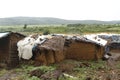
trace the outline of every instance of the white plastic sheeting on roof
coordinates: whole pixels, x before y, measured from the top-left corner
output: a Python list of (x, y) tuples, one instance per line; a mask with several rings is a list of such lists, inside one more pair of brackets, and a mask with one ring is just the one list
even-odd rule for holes
[(0, 33), (0, 38), (1, 38), (6, 36), (10, 33), (8, 32), (4, 33)]
[(46, 35), (38, 36), (38, 38), (36, 39), (32, 38), (31, 35), (27, 37), (22, 40), (20, 40), (17, 44), (19, 55), (18, 53), (19, 58), (22, 58), (27, 60), (31, 59), (33, 55), (32, 52), (33, 47), (37, 44), (41, 44), (45, 42), (47, 39), (47, 38), (51, 38), (52, 37), (48, 35), (44, 36)]
[(101, 38), (100, 39), (97, 35), (91, 34), (93, 35), (85, 35), (84, 37), (91, 41), (96, 43), (97, 44), (102, 45), (100, 46), (105, 46), (107, 43), (107, 41)]
[(24, 39), (19, 41), (17, 44), (19, 55), (18, 53), (19, 58), (21, 58), (29, 60), (32, 56), (32, 47), (33, 49), (35, 39), (34, 39), (30, 37), (28, 37), (24, 38)]

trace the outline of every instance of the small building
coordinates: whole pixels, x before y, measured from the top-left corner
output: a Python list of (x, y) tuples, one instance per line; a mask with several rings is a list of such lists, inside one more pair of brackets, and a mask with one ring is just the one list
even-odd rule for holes
[[(42, 39), (43, 36), (36, 37), (37, 41), (38, 39), (39, 44), (34, 45), (33, 48), (30, 48), (30, 51), (32, 51), (32, 56), (28, 59), (27, 60), (33, 59), (34, 60), (36, 65), (42, 65), (42, 64), (44, 65), (56, 63), (61, 61), (65, 59), (82, 60), (94, 60), (101, 59), (103, 56), (105, 52), (105, 48), (104, 50), (106, 43), (107, 45), (107, 41), (102, 39), (95, 36), (85, 36), (87, 37), (81, 36), (73, 36), (69, 35), (67, 36), (56, 35), (52, 36), (49, 36), (49, 38), (46, 37), (48, 36), (44, 36), (44, 39)], [(27, 50), (25, 53), (22, 53), (22, 54), (21, 58), (26, 59), (24, 56), (28, 56), (30, 54), (24, 55), (23, 54), (26, 54)], [(27, 47), (22, 47), (25, 48)], [(29, 45), (28, 43), (27, 45)]]
[(0, 35), (0, 64), (3, 64), (7, 66), (5, 67), (10, 67), (11, 68), (17, 66), (19, 62), (18, 54), (17, 49), (17, 42), (25, 37), (25, 36), (19, 33), (11, 32), (1, 32)]
[[(44, 42), (43, 44), (39, 46), (40, 52), (39, 50), (40, 54), (39, 53), (35, 56), (35, 60), (39, 61), (38, 62), (47, 64), (52, 63), (59, 62), (65, 59), (81, 60), (94, 60), (101, 59), (103, 57), (104, 53), (104, 47), (106, 44), (108, 42), (98, 38), (100, 41), (94, 40), (94, 41), (91, 39), (92, 40), (88, 39), (84, 38), (86, 37), (80, 36), (63, 36), (64, 38), (61, 37), (61, 36), (58, 36), (54, 37)], [(103, 42), (105, 43), (102, 43)]]
[(89, 40), (81, 39), (70, 39), (72, 40), (67, 40), (67, 43), (71, 43), (69, 45), (65, 46), (65, 55), (66, 59), (70, 59), (81, 60), (94, 60), (101, 59), (103, 57), (104, 53), (104, 46), (101, 46), (101, 45)]

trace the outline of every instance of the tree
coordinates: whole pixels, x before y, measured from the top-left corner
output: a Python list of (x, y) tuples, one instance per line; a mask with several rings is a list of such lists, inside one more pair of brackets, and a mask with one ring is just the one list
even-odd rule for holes
[(27, 27), (27, 24), (24, 24), (23, 30), (24, 29), (28, 28)]

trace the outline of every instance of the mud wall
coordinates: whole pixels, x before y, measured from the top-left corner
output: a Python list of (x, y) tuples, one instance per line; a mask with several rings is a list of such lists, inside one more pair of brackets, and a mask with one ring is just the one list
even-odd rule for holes
[(45, 44), (39, 45), (39, 50), (40, 50), (37, 54), (35, 58), (35, 59), (37, 62), (45, 65), (53, 63), (59, 62), (63, 60), (64, 60), (65, 56), (63, 52), (65, 39), (62, 37), (54, 37), (50, 39), (45, 42), (43, 43)]
[(82, 60), (86, 60), (97, 59), (102, 58), (103, 52), (103, 48), (100, 46), (93, 43), (81, 41), (77, 42), (76, 41), (72, 41), (72, 43), (68, 46), (70, 47), (64, 47), (66, 48), (65, 51), (65, 57), (68, 59)]
[[(57, 41), (54, 37), (53, 39), (47, 41), (42, 45), (39, 46), (40, 52), (38, 53), (37, 54), (35, 58), (36, 62), (46, 65), (49, 64), (59, 62), (65, 59), (69, 59), (80, 60), (96, 60), (102, 58), (102, 57), (104, 53), (104, 47), (102, 47), (99, 45), (97, 45), (94, 43), (82, 41), (77, 42), (73, 40), (71, 40), (71, 43), (69, 45), (65, 46), (62, 44), (64, 41), (60, 41), (63, 39), (57, 38)], [(61, 47), (62, 46), (64, 47)]]
[(9, 54), (8, 63), (8, 67), (11, 68), (15, 67), (19, 64), (19, 60), (17, 48), (17, 42), (25, 37), (25, 36), (14, 33), (12, 33), (8, 36), (10, 37), (9, 42)]
[(0, 63), (7, 63), (7, 62), (9, 55), (9, 37), (5, 37), (5, 38), (0, 39)]

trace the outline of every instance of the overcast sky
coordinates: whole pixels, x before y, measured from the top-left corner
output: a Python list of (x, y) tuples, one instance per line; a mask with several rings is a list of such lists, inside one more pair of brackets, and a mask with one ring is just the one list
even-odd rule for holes
[(114, 20), (120, 20), (120, 0), (0, 0), (0, 18), (7, 17), (25, 16), (32, 17), (53, 17), (65, 19), (76, 20), (103, 20), (107, 21)]

